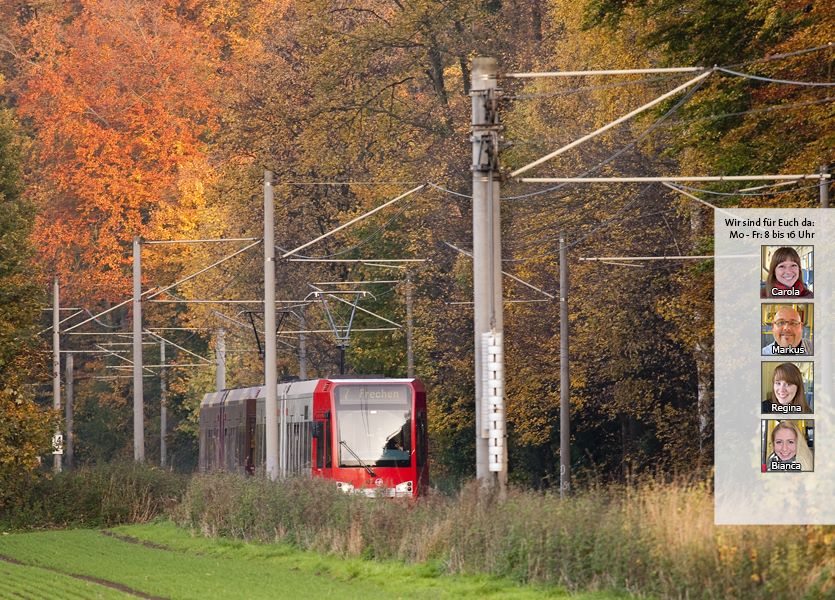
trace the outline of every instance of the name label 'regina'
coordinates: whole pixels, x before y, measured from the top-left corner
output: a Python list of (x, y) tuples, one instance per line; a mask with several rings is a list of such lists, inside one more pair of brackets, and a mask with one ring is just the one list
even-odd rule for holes
[(797, 413), (801, 412), (801, 406), (795, 405), (784, 405), (772, 403), (771, 408), (771, 412), (776, 413)]
[(800, 290), (794, 289), (781, 289), (774, 287), (771, 290), (772, 296), (800, 296)]
[(801, 464), (796, 462), (792, 463), (780, 462), (781, 461), (772, 460), (770, 463), (770, 470), (775, 471), (801, 471)]

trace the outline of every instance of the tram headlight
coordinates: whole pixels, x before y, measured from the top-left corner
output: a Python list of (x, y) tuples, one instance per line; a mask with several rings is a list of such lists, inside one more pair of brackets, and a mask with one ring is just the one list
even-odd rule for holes
[(407, 481), (396, 485), (395, 488), (395, 496), (413, 496), (413, 481)]
[(337, 488), (342, 491), (346, 493), (350, 493), (354, 492), (354, 485), (350, 484), (351, 483), (341, 482), (337, 481), (336, 484)]

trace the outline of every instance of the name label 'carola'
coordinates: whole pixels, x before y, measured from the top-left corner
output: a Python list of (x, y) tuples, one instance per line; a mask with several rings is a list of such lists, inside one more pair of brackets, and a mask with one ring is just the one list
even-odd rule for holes
[(773, 296), (800, 296), (800, 291), (796, 289), (786, 289), (786, 290), (775, 288), (771, 288), (771, 292)]

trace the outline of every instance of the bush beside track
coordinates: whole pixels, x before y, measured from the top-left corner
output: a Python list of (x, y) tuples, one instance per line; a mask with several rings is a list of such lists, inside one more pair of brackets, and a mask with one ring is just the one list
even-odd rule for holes
[(177, 505), (188, 484), (188, 477), (170, 471), (132, 462), (116, 462), (54, 474), (46, 474), (35, 480), (11, 503), (0, 507), (0, 528), (13, 530), (77, 526), (94, 527), (109, 526), (124, 523), (141, 523), (150, 521)]

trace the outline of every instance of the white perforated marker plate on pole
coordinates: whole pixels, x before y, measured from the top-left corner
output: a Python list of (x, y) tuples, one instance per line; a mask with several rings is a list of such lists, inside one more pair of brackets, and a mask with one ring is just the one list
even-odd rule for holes
[(503, 333), (494, 331), (482, 333), (481, 347), (482, 355), (482, 432), (486, 431), (486, 436), (488, 440), (488, 467), (491, 472), (503, 472), (506, 460), (505, 439), (504, 375), (503, 368)]

